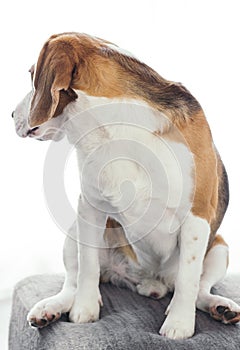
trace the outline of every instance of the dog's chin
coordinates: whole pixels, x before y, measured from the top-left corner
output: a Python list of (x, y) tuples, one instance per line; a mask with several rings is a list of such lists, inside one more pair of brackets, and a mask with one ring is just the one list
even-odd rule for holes
[(30, 138), (34, 138), (35, 140), (42, 141), (54, 141), (56, 142), (61, 140), (66, 135), (62, 132), (58, 131), (59, 132), (49, 132), (37, 135), (29, 135)]

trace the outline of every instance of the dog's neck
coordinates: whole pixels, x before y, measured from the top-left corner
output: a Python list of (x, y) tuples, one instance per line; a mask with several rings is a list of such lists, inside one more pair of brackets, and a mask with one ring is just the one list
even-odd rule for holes
[[(64, 121), (64, 128), (67, 136), (70, 143), (88, 153), (92, 151), (86, 144), (88, 139), (91, 138), (91, 143), (92, 147), (97, 147), (103, 144), (104, 141), (111, 139), (111, 137), (108, 133), (109, 128), (119, 125), (123, 127), (130, 126), (141, 129), (142, 128), (147, 130), (151, 133), (153, 133), (157, 130), (161, 135), (169, 131), (170, 126), (170, 122), (166, 115), (155, 110), (146, 103), (140, 100), (132, 99), (114, 98), (96, 97), (90, 96), (79, 90), (77, 92), (78, 96), (77, 100), (69, 104), (65, 109), (61, 117)], [(124, 138), (127, 138), (126, 132), (130, 132), (132, 138), (132, 132), (136, 134), (136, 130), (133, 131), (133, 128), (124, 128)]]

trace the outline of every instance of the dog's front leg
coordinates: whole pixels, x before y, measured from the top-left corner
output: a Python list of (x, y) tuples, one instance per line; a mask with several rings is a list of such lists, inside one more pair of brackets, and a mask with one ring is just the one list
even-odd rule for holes
[(209, 225), (207, 221), (190, 213), (181, 227), (180, 244), (180, 249), (179, 268), (175, 286), (174, 296), (166, 312), (167, 317), (163, 325), (160, 330), (160, 334), (173, 339), (183, 339), (191, 337), (194, 333), (195, 324), (196, 302), (199, 289), (199, 283), (203, 265), (203, 260), (206, 252), (210, 229)]
[(102, 302), (99, 287), (100, 268), (99, 261), (99, 245), (102, 240), (106, 221), (106, 215), (92, 206), (81, 198), (79, 199), (78, 214), (78, 267), (77, 288), (75, 298), (69, 317), (72, 322), (81, 323), (91, 322), (97, 320), (99, 317), (100, 306)]
[(29, 323), (32, 327), (36, 327), (40, 328), (45, 327), (51, 323), (59, 319), (62, 313), (69, 312), (72, 306), (74, 299), (77, 282), (78, 265), (77, 256), (77, 237), (77, 225), (75, 221), (69, 230), (65, 240), (63, 252), (64, 263), (66, 271), (65, 280), (61, 291), (55, 295), (45, 298), (36, 303), (31, 309), (28, 314), (27, 319)]

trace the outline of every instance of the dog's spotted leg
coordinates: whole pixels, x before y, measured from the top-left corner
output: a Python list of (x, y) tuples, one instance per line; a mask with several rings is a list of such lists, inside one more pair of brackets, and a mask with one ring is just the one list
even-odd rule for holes
[(44, 299), (38, 302), (30, 311), (27, 317), (28, 322), (32, 327), (36, 327), (40, 328), (44, 327), (53, 322), (59, 319), (62, 313), (69, 312), (73, 303), (76, 289), (77, 281), (78, 265), (77, 254), (76, 231), (76, 221), (69, 230), (69, 234), (65, 240), (63, 254), (66, 271), (65, 279), (62, 290), (58, 294)]
[(213, 318), (226, 324), (231, 324), (236, 323), (240, 321), (240, 306), (231, 300), (227, 298), (220, 296), (211, 294), (211, 288), (225, 276), (227, 270), (228, 262), (228, 246), (224, 241), (221, 236), (216, 236), (215, 240), (204, 261), (203, 269), (203, 273), (201, 277), (199, 293), (197, 301), (197, 307), (201, 310), (209, 313)]
[(204, 219), (198, 217), (190, 213), (181, 227), (179, 269), (175, 285), (175, 289), (173, 298), (166, 312), (168, 316), (160, 330), (160, 334), (172, 339), (183, 339), (191, 337), (194, 333), (195, 323), (196, 301), (199, 289), (199, 283), (202, 270), (203, 261), (207, 246), (210, 230), (208, 222)]
[(103, 238), (106, 222), (106, 216), (103, 212), (92, 206), (87, 200), (83, 201), (80, 196), (78, 210), (78, 264), (79, 268), (77, 280), (77, 288), (74, 302), (69, 315), (70, 321), (77, 323), (83, 323), (96, 321), (99, 317), (99, 313), (102, 302), (99, 287), (100, 270), (99, 257), (99, 244)]

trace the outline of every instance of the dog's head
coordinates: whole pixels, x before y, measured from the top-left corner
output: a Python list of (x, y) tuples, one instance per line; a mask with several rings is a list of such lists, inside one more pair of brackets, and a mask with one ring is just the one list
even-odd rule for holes
[(62, 38), (62, 35), (54, 35), (44, 45), (40, 53), (36, 66), (32, 66), (30, 70), (32, 82), (32, 90), (18, 105), (12, 115), (14, 119), (17, 134), (22, 137), (28, 136), (43, 140), (52, 139), (55, 135), (58, 139), (62, 137), (62, 133), (59, 130), (64, 122), (63, 109), (70, 103), (74, 101), (78, 96), (71, 86), (74, 79), (74, 75), (78, 64), (78, 58), (74, 49), (74, 43), (71, 42), (71, 35), (68, 41), (66, 37)]

